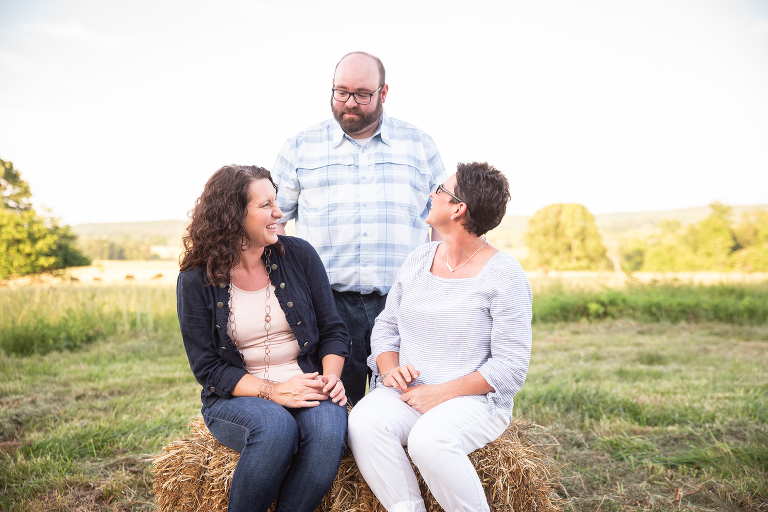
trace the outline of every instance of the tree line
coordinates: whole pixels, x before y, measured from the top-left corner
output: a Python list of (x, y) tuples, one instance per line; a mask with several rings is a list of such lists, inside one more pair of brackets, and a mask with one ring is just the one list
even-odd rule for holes
[[(731, 207), (716, 202), (711, 204), (709, 216), (699, 222), (685, 226), (675, 220), (660, 222), (652, 232), (625, 235), (610, 252), (606, 249), (593, 215), (581, 204), (553, 204), (539, 210), (529, 219), (524, 239), (530, 255), (522, 261), (526, 269), (545, 268), (555, 270), (603, 270), (620, 269), (626, 272), (643, 271), (722, 271), (768, 272), (768, 212), (759, 209), (742, 215), (738, 222), (733, 221)], [(151, 245), (166, 245), (167, 237), (158, 235), (137, 239), (125, 236), (77, 238), (70, 228), (51, 216), (38, 213), (32, 206), (30, 187), (12, 163), (0, 159), (0, 279), (63, 269), (68, 267), (89, 265), (92, 259), (152, 260)]]
[(710, 215), (699, 222), (684, 226), (677, 219), (660, 222), (651, 232), (626, 235), (620, 240), (611, 257), (603, 242), (593, 215), (581, 204), (553, 204), (539, 210), (529, 220), (524, 239), (530, 252), (524, 263), (527, 268), (545, 268), (555, 270), (599, 270), (620, 269), (626, 272), (643, 271), (649, 272), (726, 271), (768, 272), (768, 212), (759, 209), (743, 214), (737, 223), (733, 221), (731, 207), (715, 202), (710, 205)]

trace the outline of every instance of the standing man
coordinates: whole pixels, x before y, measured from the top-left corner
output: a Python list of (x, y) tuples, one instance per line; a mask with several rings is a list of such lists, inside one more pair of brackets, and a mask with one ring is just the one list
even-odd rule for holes
[[(430, 193), (448, 177), (433, 139), (414, 126), (385, 115), (382, 108), (388, 94), (383, 63), (377, 58), (364, 52), (354, 52), (343, 57), (336, 66), (330, 106), (334, 117), (297, 134), (284, 144), (272, 172), (279, 189), (277, 203), (284, 214), (282, 222), (295, 218), (297, 235), (311, 243), (318, 252), (328, 274), (338, 311), (349, 329), (352, 345), (341, 376), (351, 403), (356, 403), (365, 395), (366, 379), (370, 372), (366, 361), (371, 352), (370, 337), (375, 319), (384, 308), (386, 297), (405, 258), (416, 247), (428, 241), (429, 227), (425, 221), (430, 205)], [(284, 225), (278, 224), (278, 233), (285, 234)], [(433, 230), (433, 240), (440, 240), (439, 234)]]

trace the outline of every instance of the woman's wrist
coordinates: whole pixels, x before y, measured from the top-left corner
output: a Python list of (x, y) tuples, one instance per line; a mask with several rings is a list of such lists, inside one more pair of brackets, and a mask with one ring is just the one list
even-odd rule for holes
[(279, 384), (277, 382), (264, 379), (260, 387), (258, 392), (257, 397), (272, 401), (272, 395), (275, 389), (275, 386)]

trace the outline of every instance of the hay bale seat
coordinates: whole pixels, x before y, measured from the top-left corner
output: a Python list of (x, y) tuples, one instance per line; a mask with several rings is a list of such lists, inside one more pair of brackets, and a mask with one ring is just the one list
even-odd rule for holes
[[(166, 446), (162, 453), (152, 457), (154, 478), (153, 491), (157, 497), (159, 512), (193, 511), (226, 512), (232, 476), (240, 454), (221, 445), (208, 431), (201, 416), (197, 416), (188, 424), (191, 434)], [(542, 512), (559, 511), (558, 499), (553, 491), (556, 468), (552, 459), (541, 451), (535, 441), (536, 436), (530, 423), (514, 420), (500, 438), (469, 455), (483, 485), (492, 512)], [(362, 477), (348, 449), (342, 458), (337, 478), (315, 512), (386, 512)], [(437, 512), (443, 510), (432, 496), (417, 469), (413, 466), (424, 498), (427, 512)]]

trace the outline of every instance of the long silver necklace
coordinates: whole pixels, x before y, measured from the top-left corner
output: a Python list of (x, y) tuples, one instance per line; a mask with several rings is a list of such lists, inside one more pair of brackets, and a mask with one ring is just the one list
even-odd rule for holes
[(450, 271), (450, 272), (454, 272), (468, 263), (472, 258), (475, 255), (487, 244), (487, 239), (485, 239), (485, 240), (481, 247), (477, 250), (463, 263), (455, 268), (452, 268), (448, 262), (448, 255), (446, 250), (446, 265)]
[[(266, 257), (267, 263), (265, 267), (268, 279), (266, 289), (265, 312), (265, 329), (266, 333), (264, 345), (265, 349), (264, 361), (265, 365), (263, 379), (265, 383), (261, 387), (258, 396), (262, 398), (271, 399), (271, 395), (273, 390), (273, 382), (269, 378), (270, 352), (271, 306), (270, 307), (271, 297), (271, 278), (270, 280), (271, 267), (269, 263), (270, 249), (266, 249)], [(230, 278), (229, 289), (229, 320), (232, 333), (232, 339), (239, 352), (245, 369), (250, 373), (242, 351), (240, 345), (236, 329), (236, 324), (232, 297), (233, 299), (232, 281)]]

